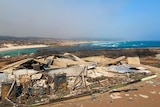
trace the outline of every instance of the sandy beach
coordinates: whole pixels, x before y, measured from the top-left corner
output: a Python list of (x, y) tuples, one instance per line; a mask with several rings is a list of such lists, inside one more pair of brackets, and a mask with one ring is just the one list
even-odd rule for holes
[(5, 48), (0, 48), (0, 52), (5, 51), (13, 50), (20, 49), (34, 48), (47, 47), (47, 45), (41, 45), (43, 44), (37, 45), (27, 45), (15, 46), (10, 44), (5, 46), (8, 46)]
[(75, 45), (89, 43), (94, 41), (78, 41), (74, 40), (76, 41), (72, 40), (74, 41), (66, 40), (64, 41), (59, 43), (60, 46), (74, 46)]
[[(5, 48), (0, 48), (0, 52), (3, 51), (13, 50), (20, 49), (34, 48), (49, 47), (46, 45), (41, 44), (35, 45), (24, 45), (10, 44), (4, 44)], [(57, 46), (71, 46), (79, 44), (89, 43), (91, 41), (69, 41), (65, 40), (65, 41), (59, 43)]]

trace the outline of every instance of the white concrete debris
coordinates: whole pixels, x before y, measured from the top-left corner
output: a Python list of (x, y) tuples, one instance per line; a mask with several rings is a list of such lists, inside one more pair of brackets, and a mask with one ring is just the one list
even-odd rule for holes
[[(58, 69), (49, 70), (47, 73), (49, 73), (47, 74), (54, 78), (54, 75), (57, 74), (61, 74), (66, 73), (66, 76), (77, 76), (84, 70), (84, 66), (72, 66), (74, 67), (70, 67)], [(86, 76), (88, 74), (85, 73), (84, 75)]]
[(156, 91), (150, 91), (151, 94), (156, 94)]
[[(136, 67), (126, 64), (126, 57), (124, 56), (115, 59), (107, 58), (104, 56), (96, 56), (84, 58), (80, 58), (74, 55), (69, 53), (65, 53), (64, 55), (46, 56), (40, 59), (26, 59), (9, 65), (5, 67), (1, 70), (7, 74), (0, 73), (0, 83), (7, 79), (14, 81), (14, 82), (17, 87), (22, 86), (20, 98), (23, 97), (23, 93), (26, 99), (28, 95), (33, 97), (34, 96), (39, 97), (39, 94), (44, 95), (53, 100), (60, 97), (63, 98), (71, 96), (79, 95), (90, 92), (103, 92), (107, 91), (113, 88), (109, 88), (121, 84), (128, 85), (125, 83), (137, 82), (134, 76), (137, 76), (137, 74), (140, 74), (138, 82), (150, 79), (157, 77), (157, 75), (150, 74), (150, 71), (143, 67)], [(109, 95), (111, 99), (118, 99), (122, 98), (121, 93), (115, 92)], [(46, 100), (42, 99), (34, 99), (34, 103), (40, 103)], [(60, 77), (56, 80), (57, 75), (65, 73), (64, 80)], [(131, 102), (133, 98), (128, 93), (124, 95), (129, 98)], [(136, 63), (139, 63), (137, 58), (132, 58), (127, 61), (135, 60)], [(139, 96), (145, 98), (149, 98), (147, 95), (139, 94)], [(156, 91), (151, 91), (150, 94), (156, 94)], [(132, 61), (128, 63), (133, 63)], [(136, 97), (138, 95), (133, 95)], [(114, 90), (116, 91), (116, 89), (112, 89)]]
[(46, 88), (47, 87), (46, 82), (46, 80), (44, 79), (40, 79), (42, 80), (37, 80), (35, 84), (34, 83), (33, 87), (42, 87)]
[(125, 94), (126, 97), (127, 95), (127, 97), (131, 95), (127, 94)]
[(140, 60), (139, 57), (127, 57), (128, 64), (139, 65), (140, 64)]
[(101, 77), (104, 76), (109, 77), (113, 77), (116, 75), (114, 73), (110, 72), (109, 73), (105, 67), (97, 67), (94, 69), (88, 70), (88, 75), (86, 76), (93, 78)]
[(40, 72), (39, 74), (35, 74), (31, 75), (31, 80), (36, 80), (41, 78), (42, 76), (42, 74)]
[(109, 96), (114, 100), (115, 99), (119, 99), (123, 97), (119, 95), (121, 94), (119, 93), (114, 93)]
[(160, 60), (160, 54), (156, 54), (156, 57), (155, 58), (159, 60)]
[(19, 70), (13, 71), (13, 75), (15, 75), (17, 79), (18, 78), (19, 78), (20, 75), (31, 74), (29, 75), (34, 74), (40, 72), (32, 69), (21, 69)]
[(108, 71), (116, 72), (121, 73), (127, 73), (128, 71), (128, 73), (132, 72), (143, 73), (151, 73), (151, 71), (147, 70), (144, 68), (139, 67), (140, 69), (132, 67), (132, 66), (127, 64), (124, 64), (120, 65), (114, 65), (107, 67)]
[(148, 98), (149, 98), (147, 95), (139, 94), (139, 96), (147, 99)]
[(1, 95), (1, 88), (2, 82), (5, 82), (8, 78), (6, 73), (0, 73), (0, 97)]
[(0, 83), (5, 81), (5, 79), (6, 81), (8, 77), (6, 73), (0, 73)]

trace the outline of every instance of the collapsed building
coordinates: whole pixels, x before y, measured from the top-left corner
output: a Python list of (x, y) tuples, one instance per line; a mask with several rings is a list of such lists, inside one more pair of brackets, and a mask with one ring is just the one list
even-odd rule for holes
[(102, 56), (96, 56), (81, 58), (69, 53), (66, 53), (62, 55), (56, 55), (45, 57), (30, 58), (26, 59), (10, 64), (6, 66), (1, 69), (0, 78), (0, 89), (1, 95), (0, 93), (2, 103), (6, 101), (15, 106), (23, 106), (34, 105), (52, 102), (57, 101), (64, 99), (77, 97), (85, 95), (90, 95), (94, 93), (105, 92), (126, 85), (144, 80), (148, 78), (153, 78), (157, 76), (152, 72), (143, 67), (139, 66), (135, 66), (132, 64), (141, 64), (138, 57), (131, 58), (131, 57), (127, 58), (124, 56), (115, 59), (109, 58)]

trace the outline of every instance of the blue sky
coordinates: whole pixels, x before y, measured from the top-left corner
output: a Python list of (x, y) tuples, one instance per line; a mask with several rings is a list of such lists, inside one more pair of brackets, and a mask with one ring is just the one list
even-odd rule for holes
[(0, 0), (0, 35), (22, 36), (27, 37), (27, 36), (42, 37), (48, 37), (70, 39), (109, 39), (132, 40), (160, 40), (160, 0)]

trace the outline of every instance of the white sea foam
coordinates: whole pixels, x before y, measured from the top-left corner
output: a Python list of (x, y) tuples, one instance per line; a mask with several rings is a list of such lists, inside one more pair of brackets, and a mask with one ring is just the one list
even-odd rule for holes
[(93, 42), (89, 45), (95, 46), (106, 47), (118, 47), (119, 46), (119, 42)]
[(138, 46), (134, 44), (131, 46), (135, 47)]
[(93, 41), (95, 42), (91, 42), (87, 44), (84, 46), (82, 47), (89, 47), (97, 49), (106, 48), (118, 48), (116, 47), (121, 48), (134, 48), (143, 47), (141, 48), (146, 47), (160, 47), (159, 42), (155, 42), (149, 41), (147, 42), (143, 41), (145, 42), (141, 41), (95, 41), (97, 42)]

